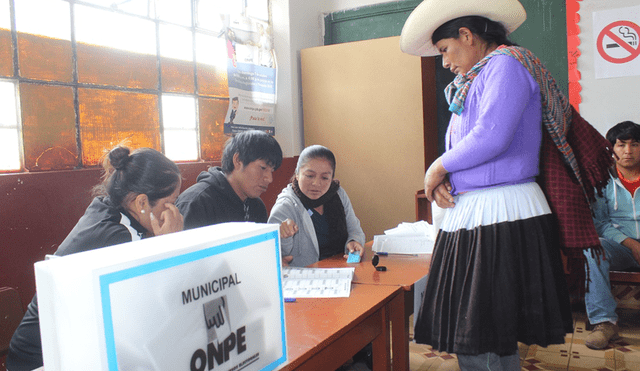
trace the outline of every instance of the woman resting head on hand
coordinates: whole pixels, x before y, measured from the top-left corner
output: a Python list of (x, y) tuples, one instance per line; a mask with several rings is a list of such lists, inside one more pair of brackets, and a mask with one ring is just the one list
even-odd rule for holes
[(138, 221), (145, 230), (145, 236), (160, 235), (183, 230), (182, 216), (174, 204), (180, 192), (182, 178), (178, 167), (170, 160), (161, 153), (151, 148), (141, 148), (131, 153), (127, 147), (118, 146), (111, 150), (104, 160), (103, 165), (105, 171), (103, 183), (93, 188), (93, 196), (108, 196), (112, 205), (121, 208)]
[[(145, 237), (161, 235), (183, 230), (183, 217), (174, 205), (181, 186), (181, 175), (177, 166), (160, 152), (149, 148), (142, 148), (131, 152), (128, 148), (119, 146), (111, 150), (103, 162), (105, 172), (102, 183), (93, 189), (94, 198), (84, 214), (55, 252), (56, 256), (62, 256), (101, 248), (138, 240)], [(35, 294), (29, 305), (21, 323), (11, 339), (6, 364), (8, 371), (30, 371), (43, 365), (37, 298)]]
[(281, 223), (281, 245), (284, 264), (295, 266), (305, 266), (340, 253), (356, 252), (362, 255), (365, 236), (346, 193), (338, 181), (334, 179), (336, 164), (335, 155), (327, 148), (317, 144), (304, 149), (300, 155), (292, 181), (279, 195), (269, 217), (269, 223)]

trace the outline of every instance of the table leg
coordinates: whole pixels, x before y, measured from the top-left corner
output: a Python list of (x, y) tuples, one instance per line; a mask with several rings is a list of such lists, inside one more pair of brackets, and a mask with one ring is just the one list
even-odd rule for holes
[(392, 348), (393, 370), (409, 370), (409, 317), (406, 313), (407, 300), (406, 296), (410, 294), (412, 303), (413, 297), (412, 292), (402, 291), (401, 294), (390, 303), (390, 318), (392, 325), (392, 332), (391, 336), (392, 340)]
[(391, 361), (390, 357), (391, 351), (391, 336), (389, 326), (392, 312), (396, 302), (403, 300), (403, 293), (399, 292), (389, 303), (382, 308), (382, 314), (380, 317), (382, 333), (374, 339), (372, 343), (373, 371), (391, 371)]

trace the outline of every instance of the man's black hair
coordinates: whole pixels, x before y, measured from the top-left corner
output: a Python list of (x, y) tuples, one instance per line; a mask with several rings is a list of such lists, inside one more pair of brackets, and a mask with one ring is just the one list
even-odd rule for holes
[(245, 167), (250, 163), (257, 160), (264, 160), (267, 164), (277, 170), (282, 162), (283, 154), (280, 146), (276, 140), (270, 135), (263, 131), (257, 130), (249, 130), (237, 134), (226, 142), (223, 152), (221, 164), (222, 169), (225, 174), (230, 174), (234, 171), (233, 157), (237, 152), (240, 160)]
[(606, 139), (610, 142), (613, 147), (616, 144), (617, 140), (627, 140), (632, 139), (633, 141), (640, 142), (640, 125), (637, 124), (631, 121), (624, 121), (617, 124), (608, 131), (606, 135)]

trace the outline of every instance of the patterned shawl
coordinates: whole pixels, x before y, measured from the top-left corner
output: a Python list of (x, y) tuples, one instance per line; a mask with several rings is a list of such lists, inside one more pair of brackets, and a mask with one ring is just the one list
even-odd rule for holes
[(558, 221), (560, 243), (566, 258), (567, 279), (571, 290), (581, 296), (585, 288), (585, 258), (582, 251), (590, 249), (595, 256), (604, 256), (592, 218), (590, 202), (594, 200), (596, 191), (600, 195), (609, 179), (608, 171), (613, 164), (612, 150), (608, 141), (576, 112), (564, 95), (557, 87), (555, 80), (537, 57), (523, 47), (501, 45), (494, 51), (481, 60), (469, 71), (463, 75), (458, 75), (445, 91), (450, 111), (459, 115), (464, 109), (464, 102), (473, 80), (492, 57), (498, 55), (508, 55), (520, 61), (540, 86), (542, 102), (542, 123), (547, 135), (543, 135), (539, 182), (547, 198), (551, 209)]

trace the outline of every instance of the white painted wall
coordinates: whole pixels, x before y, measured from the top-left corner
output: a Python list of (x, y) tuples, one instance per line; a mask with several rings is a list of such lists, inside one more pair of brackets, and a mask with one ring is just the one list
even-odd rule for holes
[(582, 88), (580, 110), (582, 116), (604, 135), (613, 126), (621, 121), (630, 120), (640, 124), (640, 104), (638, 104), (638, 96), (640, 92), (640, 70), (638, 76), (602, 79), (595, 79), (594, 57), (597, 53), (593, 25), (593, 11), (630, 7), (639, 5), (638, 0), (584, 0), (579, 2), (580, 6), (579, 14), (580, 18), (580, 48), (581, 54), (576, 63), (581, 74), (581, 84)]
[(278, 63), (276, 127), (276, 138), (283, 148), (285, 157), (297, 156), (304, 147), (303, 119), (300, 77), (300, 50), (323, 45), (324, 41), (324, 15), (337, 11), (353, 9), (370, 5), (391, 2), (387, 0), (271, 0), (271, 7), (274, 30), (274, 44)]

